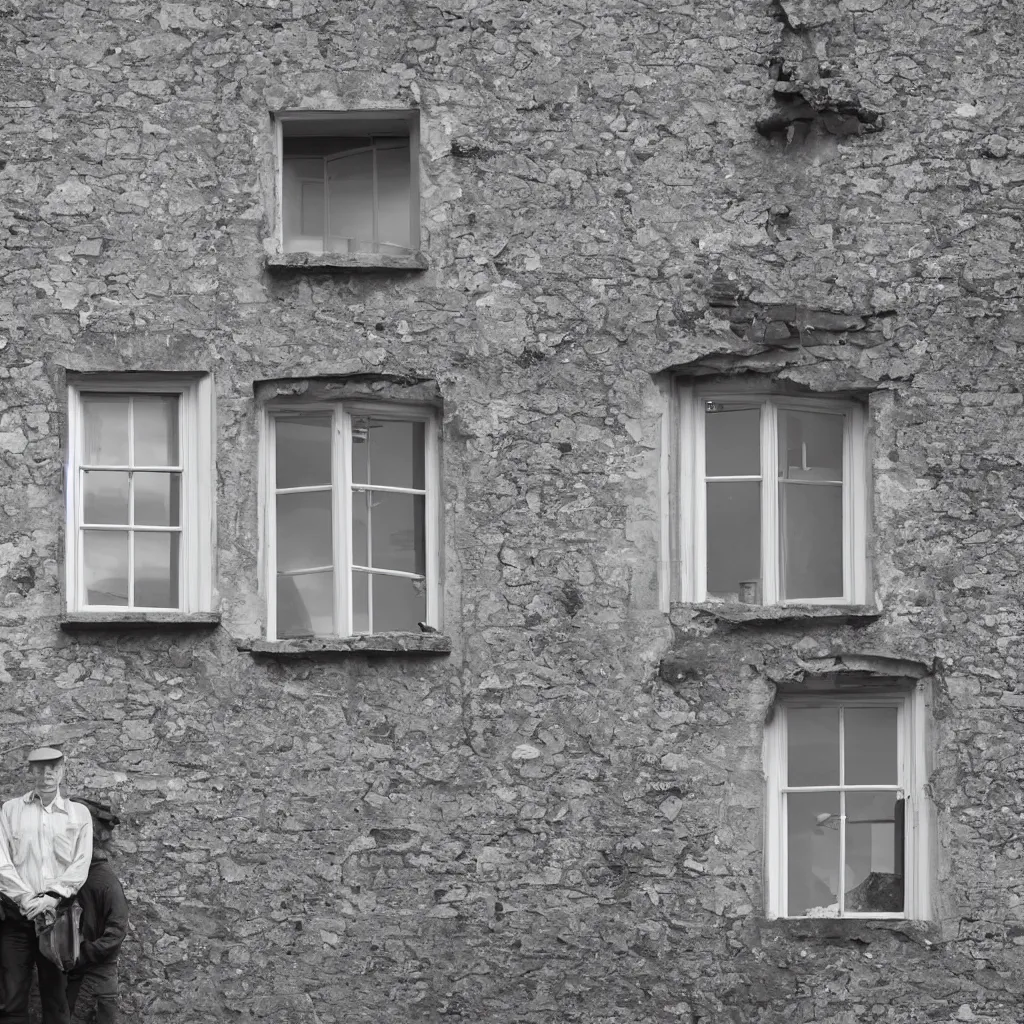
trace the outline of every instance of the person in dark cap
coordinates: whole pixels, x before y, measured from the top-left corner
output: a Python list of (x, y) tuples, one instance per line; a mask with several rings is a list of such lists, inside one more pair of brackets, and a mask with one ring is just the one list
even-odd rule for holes
[(0, 923), (0, 1024), (29, 1024), (29, 998), (34, 969), (37, 973), (43, 1024), (70, 1024), (65, 974), (40, 952), (36, 925), (53, 917), (58, 905), (74, 896), (86, 880), (92, 853), (92, 819), (86, 807), (63, 797), (60, 788), (65, 768), (63, 752), (50, 746), (32, 750), (27, 758), (34, 789), (24, 795), (5, 802), (0, 809), (0, 897), (5, 917)]
[(84, 798), (76, 798), (88, 808), (93, 818), (93, 851), (87, 879), (77, 894), (82, 910), (81, 927), (82, 935), (80, 964), (69, 972), (67, 979), (67, 999), (72, 1015), (79, 1000), (86, 1004), (89, 996), (94, 1000), (96, 1024), (115, 1024), (117, 1017), (118, 985), (117, 958), (128, 927), (128, 905), (121, 885), (109, 862), (109, 846), (113, 828), (120, 822), (109, 806)]

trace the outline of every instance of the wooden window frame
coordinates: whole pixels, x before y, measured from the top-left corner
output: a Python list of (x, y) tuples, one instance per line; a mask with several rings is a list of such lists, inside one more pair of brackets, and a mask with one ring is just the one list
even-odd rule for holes
[[(766, 917), (811, 920), (811, 915), (788, 915), (788, 859), (785, 792), (839, 792), (840, 786), (787, 788), (787, 712), (788, 708), (857, 707), (897, 707), (897, 785), (892, 789), (901, 793), (904, 803), (904, 909), (900, 912), (841, 910), (828, 919), (899, 919), (928, 920), (930, 913), (930, 815), (926, 795), (927, 770), (926, 723), (926, 683), (919, 682), (911, 688), (894, 683), (892, 688), (859, 691), (779, 695), (765, 732), (763, 752), (766, 780), (766, 808), (764, 857)], [(879, 791), (890, 787), (878, 785), (844, 787), (848, 791), (866, 790)], [(845, 833), (845, 819), (839, 825)]]
[[(714, 400), (730, 400), (761, 404), (760, 431), (761, 469), (761, 581), (760, 606), (862, 605), (868, 602), (867, 528), (870, 491), (867, 446), (867, 414), (864, 404), (844, 396), (804, 396), (754, 386), (745, 388), (735, 382), (704, 385), (677, 383), (674, 394), (676, 427), (673, 464), (665, 469), (664, 477), (674, 476), (673, 500), (666, 511), (674, 523), (669, 536), (670, 551), (673, 546), (671, 590), (676, 600), (693, 604), (718, 600), (707, 596), (707, 563), (704, 402)], [(777, 433), (780, 408), (844, 415), (843, 466), (843, 594), (832, 597), (782, 599), (779, 542)]]
[[(356, 633), (353, 628), (351, 589), (352, 554), (351, 549), (352, 512), (350, 495), (358, 487), (351, 480), (352, 415), (364, 415), (424, 423), (424, 501), (426, 624), (441, 629), (440, 481), (440, 417), (434, 407), (393, 402), (350, 399), (320, 402), (284, 400), (265, 403), (261, 423), (260, 503), (261, 515), (261, 574), (266, 603), (266, 639), (270, 641), (285, 640), (277, 635), (276, 486), (276, 438), (275, 421), (278, 417), (313, 412), (329, 413), (332, 417), (331, 485), (334, 588), (334, 638), (381, 634), (372, 632)], [(411, 574), (394, 573), (404, 577)]]
[[(213, 446), (214, 402), (212, 377), (208, 374), (111, 373), (78, 375), (68, 383), (68, 455), (65, 468), (66, 528), (65, 602), (68, 613), (99, 613), (130, 618), (155, 612), (190, 614), (213, 611), (214, 502), (214, 467)], [(179, 395), (179, 437), (181, 477), (181, 539), (179, 547), (179, 605), (175, 608), (86, 604), (84, 588), (83, 546), (80, 540), (83, 521), (82, 487), (84, 427), (82, 395), (94, 393), (128, 396), (146, 394)]]

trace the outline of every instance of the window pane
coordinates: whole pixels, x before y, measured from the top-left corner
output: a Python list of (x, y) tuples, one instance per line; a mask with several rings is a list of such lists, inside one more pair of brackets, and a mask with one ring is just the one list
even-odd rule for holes
[(180, 525), (180, 473), (161, 473), (135, 472), (134, 477), (134, 521), (136, 525), (175, 526)]
[(822, 786), (839, 784), (839, 710), (836, 706), (825, 708), (808, 708), (790, 707), (786, 708), (788, 761), (788, 786)]
[(134, 434), (134, 466), (168, 466), (178, 464), (178, 396), (135, 396), (133, 400)]
[(277, 496), (277, 567), (279, 571), (299, 570), (333, 565), (331, 491), (326, 491), (281, 494)]
[(406, 252), (410, 250), (410, 160), (409, 143), (407, 139), (377, 143), (378, 236), (382, 252)]
[(844, 783), (848, 785), (897, 784), (897, 707), (851, 707), (847, 706), (844, 712)]
[(317, 414), (276, 419), (276, 487), (287, 488), (331, 484), (331, 414)]
[(334, 252), (374, 252), (373, 217), (373, 154), (371, 148), (327, 160), (328, 200), (328, 250)]
[(760, 408), (709, 400), (715, 407), (712, 412), (705, 404), (706, 476), (760, 475)]
[(84, 462), (88, 464), (111, 465), (127, 465), (129, 460), (129, 396), (123, 395), (82, 394), (82, 409), (84, 425)]
[(322, 252), (325, 227), (324, 208), (324, 162), (322, 158), (285, 158), (282, 163), (282, 232), (285, 252)]
[(134, 536), (134, 573), (135, 581), (134, 603), (136, 607), (175, 608), (179, 607), (179, 533), (166, 533), (136, 532)]
[(84, 522), (88, 524), (128, 524), (129, 472), (85, 471), (83, 475), (83, 512)]
[(352, 470), (354, 482), (417, 489), (424, 489), (424, 462), (425, 422), (385, 420), (363, 416), (354, 416), (352, 420), (353, 434)]
[(782, 597), (789, 600), (804, 598), (841, 598), (844, 593), (843, 568), (843, 497), (841, 485), (818, 485), (780, 484), (779, 503), (782, 582)]
[(370, 629), (369, 604), (370, 576), (366, 573), (360, 572), (351, 572), (352, 581), (353, 625), (353, 633), (368, 633)]
[(844, 415), (805, 412), (781, 409), (779, 413), (779, 464), (781, 476), (786, 479), (821, 480), (841, 481), (843, 477), (843, 436), (845, 419)]
[(840, 798), (838, 793), (790, 793), (785, 796), (787, 808), (788, 863), (787, 868), (788, 890), (787, 912), (789, 916), (835, 917), (839, 912), (838, 900), (840, 877), (840, 839), (839, 820)]
[(709, 597), (739, 600), (742, 582), (759, 582), (755, 590), (760, 591), (761, 541), (760, 482), (707, 483), (707, 591)]
[[(355, 491), (352, 500), (352, 532), (353, 564), (421, 574), (425, 574), (426, 555), (425, 546), (425, 500), (422, 496), (380, 491)], [(371, 550), (370, 561), (366, 561), (368, 541)]]
[(277, 635), (281, 638), (288, 638), (330, 635), (334, 633), (334, 573), (327, 572), (277, 577)]
[(128, 606), (128, 533), (119, 531), (94, 531), (86, 530), (82, 532), (83, 551), (84, 581), (87, 605)]
[(373, 631), (377, 633), (389, 631), (418, 631), (417, 623), (426, 618), (426, 589), (424, 581), (375, 574), (370, 577), (373, 600)]
[(904, 805), (894, 792), (870, 793), (846, 793), (846, 821), (845, 910), (851, 912), (885, 911), (898, 912), (903, 910), (904, 892), (903, 878), (902, 821), (897, 825), (897, 815), (902, 819)]

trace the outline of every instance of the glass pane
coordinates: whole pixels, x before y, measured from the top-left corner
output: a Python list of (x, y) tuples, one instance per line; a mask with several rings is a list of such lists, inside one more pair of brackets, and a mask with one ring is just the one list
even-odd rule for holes
[[(380, 491), (355, 491), (352, 500), (352, 536), (353, 564), (363, 566), (424, 574), (426, 561), (425, 540), (425, 500), (422, 496)], [(367, 561), (368, 542), (371, 549), (371, 561)]]
[(897, 707), (851, 707), (847, 706), (844, 711), (844, 781), (845, 785), (897, 784)]
[(334, 252), (374, 252), (373, 215), (373, 152), (368, 148), (327, 160), (328, 200), (328, 250)]
[(368, 633), (370, 629), (369, 604), (369, 596), (370, 578), (367, 573), (357, 572), (352, 572), (353, 633)]
[(87, 605), (128, 606), (128, 533), (117, 531), (94, 531), (84, 530), (82, 534), (83, 549), (84, 583)]
[(301, 570), (333, 565), (331, 490), (283, 494), (277, 495), (277, 567), (279, 571)]
[(180, 473), (161, 473), (135, 472), (134, 477), (134, 522), (138, 525), (167, 526), (180, 526)]
[(836, 917), (839, 913), (840, 861), (839, 793), (790, 793), (785, 796), (787, 808), (786, 824), (788, 847), (787, 877), (788, 881), (787, 915), (791, 916)]
[(169, 466), (178, 464), (178, 396), (135, 396), (133, 400), (134, 432), (134, 466)]
[(370, 578), (373, 602), (373, 631), (377, 633), (391, 631), (406, 631), (419, 632), (417, 622), (426, 619), (426, 586), (424, 581), (373, 574)]
[(276, 487), (283, 488), (323, 485), (331, 485), (331, 414), (318, 414), (276, 419)]
[(750, 603), (760, 603), (761, 529), (760, 482), (707, 483), (707, 592), (709, 597), (738, 601), (742, 595)]
[(822, 786), (839, 784), (839, 706), (815, 708), (786, 707), (788, 778), (788, 786)]
[(845, 417), (841, 415), (804, 412), (781, 409), (779, 413), (779, 460), (780, 474), (784, 479), (841, 481), (843, 477), (843, 440)]
[(83, 475), (83, 510), (84, 524), (128, 524), (129, 472), (85, 471)]
[(424, 489), (424, 460), (425, 422), (384, 420), (362, 416), (354, 416), (352, 420), (353, 430), (353, 482), (416, 489)]
[(780, 484), (779, 503), (782, 582), (783, 599), (794, 600), (804, 598), (841, 598), (844, 593), (843, 568), (843, 502), (842, 485), (816, 485)]
[[(708, 399), (705, 404), (706, 476), (760, 475), (760, 407), (743, 406), (734, 402), (719, 402)], [(709, 404), (715, 408), (708, 409)]]
[(369, 511), (372, 492), (360, 491), (352, 491), (352, 564), (368, 568), (369, 564), (368, 528), (369, 520)]
[(284, 252), (323, 252), (324, 224), (324, 162), (322, 158), (285, 158), (282, 163), (282, 220)]
[(179, 533), (136, 533), (134, 535), (134, 572), (135, 582), (134, 603), (136, 607), (175, 608), (179, 607)]
[(127, 465), (129, 458), (129, 396), (123, 395), (82, 394), (82, 405), (84, 428), (84, 464), (113, 465)]
[(903, 803), (894, 792), (871, 793), (846, 793), (846, 823), (845, 912), (899, 912), (903, 910), (904, 893), (903, 876)]
[(330, 635), (334, 633), (334, 576), (332, 571), (318, 573), (277, 577), (277, 635), (281, 638), (289, 638)]
[(392, 140), (387, 143), (379, 143), (376, 151), (377, 167), (378, 235), (382, 252), (406, 252), (410, 250), (410, 156), (408, 140)]

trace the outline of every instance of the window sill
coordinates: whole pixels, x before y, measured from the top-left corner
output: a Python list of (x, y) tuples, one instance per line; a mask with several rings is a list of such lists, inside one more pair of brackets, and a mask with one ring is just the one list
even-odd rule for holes
[(879, 932), (898, 932), (917, 942), (928, 945), (938, 941), (938, 929), (935, 924), (925, 921), (903, 918), (776, 918), (762, 920), (760, 924), (763, 935), (775, 934), (778, 938), (832, 944), (843, 942), (870, 943)]
[(881, 617), (881, 609), (871, 605), (860, 605), (792, 604), (765, 606), (748, 604), (711, 602), (691, 603), (678, 602), (671, 605), (669, 615), (671, 624), (675, 626), (686, 626), (696, 620), (706, 619), (729, 624), (744, 624), (797, 623), (815, 620), (841, 624), (871, 623)]
[(312, 269), (334, 271), (368, 271), (395, 270), (418, 271), (427, 269), (428, 265), (426, 258), (420, 252), (408, 254), (338, 253), (299, 253), (292, 253), (268, 255), (266, 261), (267, 269), (276, 270)]
[(363, 654), (378, 655), (401, 654), (449, 654), (453, 648), (450, 636), (438, 633), (389, 632), (346, 637), (323, 637), (286, 640), (242, 639), (236, 642), (237, 650), (278, 657), (307, 656), (311, 654)]
[(60, 628), (65, 631), (104, 630), (176, 629), (181, 630), (214, 628), (221, 623), (221, 613), (214, 612), (192, 613), (164, 612), (68, 612), (61, 617)]

